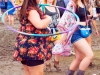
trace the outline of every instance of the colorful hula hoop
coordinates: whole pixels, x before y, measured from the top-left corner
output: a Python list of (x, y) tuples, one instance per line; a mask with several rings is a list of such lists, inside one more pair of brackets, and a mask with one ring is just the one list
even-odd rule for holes
[[(5, 23), (4, 18), (7, 13), (8, 12), (16, 8), (18, 8), (22, 6), (18, 6), (13, 8), (12, 8), (8, 10), (3, 14), (1, 19), (5, 26), (10, 30), (14, 32), (19, 33), (24, 35), (33, 36), (50, 36), (57, 35), (69, 32), (70, 31), (78, 25), (75, 25), (67, 30), (59, 33), (53, 34), (30, 34), (16, 30), (17, 29), (14, 29)], [(76, 17), (78, 23), (80, 21), (78, 16), (74, 13), (70, 11), (65, 8), (58, 6), (50, 6), (52, 7), (56, 7), (70, 12)], [(45, 6), (49, 6), (51, 5), (41, 4), (39, 5), (43, 7), (42, 8)]]

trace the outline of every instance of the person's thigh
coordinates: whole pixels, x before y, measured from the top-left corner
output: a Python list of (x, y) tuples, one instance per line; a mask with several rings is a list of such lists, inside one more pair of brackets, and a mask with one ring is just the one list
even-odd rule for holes
[(77, 49), (79, 51), (85, 56), (93, 56), (93, 53), (91, 48), (87, 41), (85, 39), (81, 39), (77, 41), (73, 44)]
[(32, 66), (28, 66), (28, 67), (30, 74), (31, 75), (43, 75), (44, 71), (44, 64), (40, 64), (42, 65)]
[(29, 71), (28, 66), (23, 64), (24, 74), (27, 75), (31, 75)]
[[(34, 75), (43, 75), (44, 67), (44, 60), (24, 60), (20, 62), (24, 65), (24, 68), (25, 74)], [(28, 72), (29, 72), (29, 73), (28, 74)]]
[(80, 61), (82, 61), (82, 60), (84, 56), (79, 50), (78, 51), (76, 47), (74, 47), (75, 54), (75, 58)]
[(92, 41), (92, 34), (90, 34), (86, 39), (86, 40), (91, 47)]

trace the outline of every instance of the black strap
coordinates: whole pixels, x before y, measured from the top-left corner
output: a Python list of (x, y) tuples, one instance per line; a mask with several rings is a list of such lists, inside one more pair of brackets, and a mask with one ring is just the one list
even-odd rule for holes
[[(57, 1), (56, 5), (59, 6), (66, 8), (66, 6), (64, 2), (64, 0), (57, 0)], [(62, 16), (65, 10), (59, 8), (60, 14), (60, 18)]]
[(86, 25), (88, 28), (88, 24), (87, 13), (86, 6), (84, 9), (84, 10), (86, 21)]

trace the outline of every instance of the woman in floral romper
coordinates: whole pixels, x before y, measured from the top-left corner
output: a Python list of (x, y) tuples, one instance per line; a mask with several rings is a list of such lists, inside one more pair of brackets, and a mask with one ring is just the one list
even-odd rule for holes
[[(52, 56), (52, 46), (53, 46), (51, 41), (51, 37), (45, 37), (45, 36), (43, 37), (31, 36), (20, 34), (19, 33), (16, 39), (15, 48), (14, 56), (14, 60), (20, 61), (23, 65), (24, 70), (25, 74), (26, 75), (43, 75), (44, 62), (45, 58), (46, 60), (50, 60), (50, 59)], [(51, 17), (47, 15), (44, 15), (43, 13), (38, 6), (37, 3), (39, 3), (39, 0), (25, 0), (22, 5), (20, 12), (20, 25), (21, 23), (20, 31), (23, 32), (30, 34), (48, 34), (50, 33), (48, 29), (47, 28), (48, 24), (50, 23)]]

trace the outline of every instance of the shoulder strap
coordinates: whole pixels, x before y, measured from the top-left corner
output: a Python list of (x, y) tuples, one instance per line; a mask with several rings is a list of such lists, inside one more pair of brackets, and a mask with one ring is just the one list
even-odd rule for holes
[(86, 6), (84, 9), (85, 14), (86, 24), (87, 28), (88, 26), (88, 22), (87, 15)]
[(56, 6), (57, 4), (57, 6), (61, 6), (65, 8), (66, 8), (64, 1), (65, 0), (57, 0)]
[(58, 11), (56, 7), (55, 8), (55, 9), (58, 14)]

